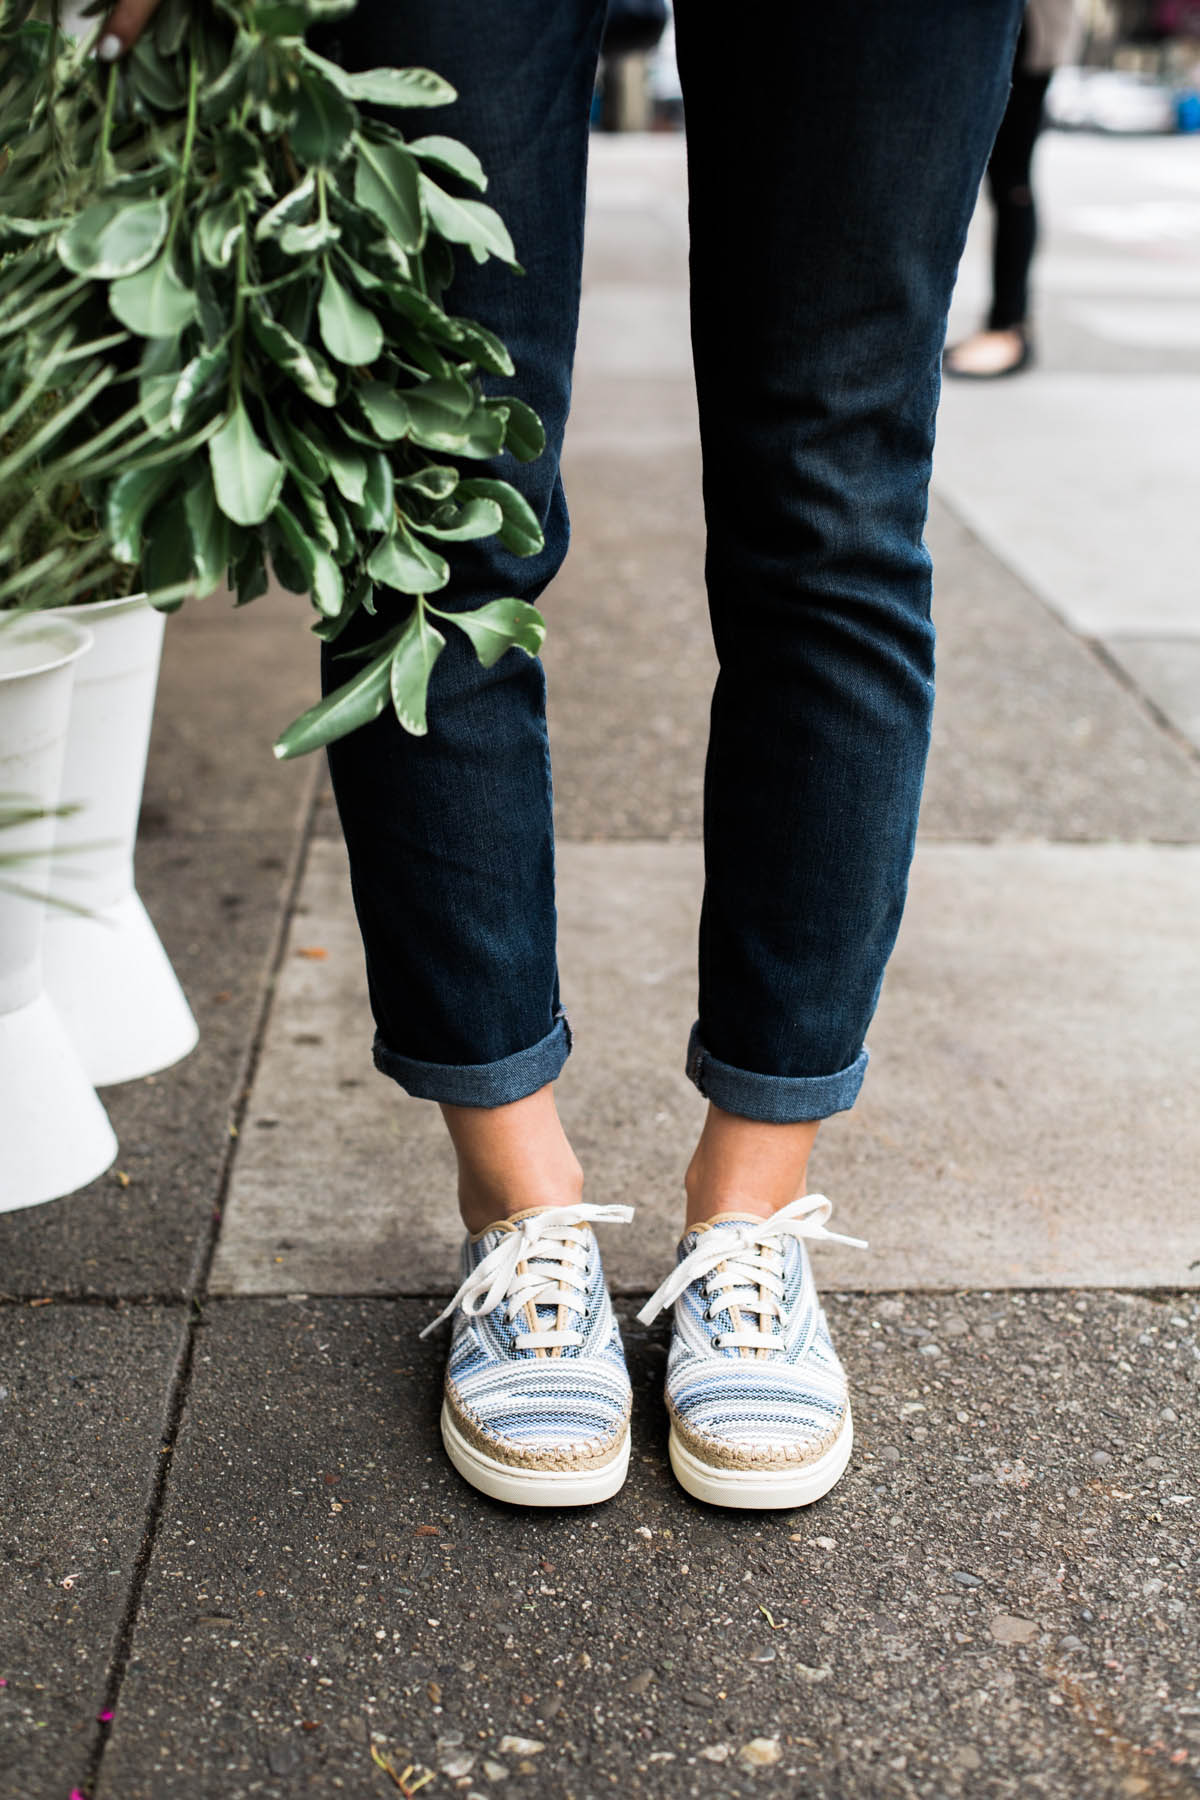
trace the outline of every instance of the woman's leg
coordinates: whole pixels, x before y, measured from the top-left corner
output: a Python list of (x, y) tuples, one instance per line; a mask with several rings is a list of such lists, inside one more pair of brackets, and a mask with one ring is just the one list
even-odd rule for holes
[(783, 10), (752, 0), (734, 32), (705, 6), (680, 0), (677, 21), (691, 182), (693, 336), (703, 446), (709, 602), (720, 668), (714, 695), (705, 792), (706, 886), (700, 940), (700, 1001), (688, 1072), (719, 1109), (767, 1124), (811, 1121), (851, 1105), (866, 1067), (863, 1040), (902, 913), (928, 744), (934, 680), (930, 566), (923, 535), (947, 308), (977, 189), (1005, 98), (1020, 8), (1017, 0), (918, 0), (902, 8), (881, 0)]
[(993, 249), (993, 301), (987, 327), (995, 332), (1025, 325), (1028, 313), (1028, 278), (1037, 239), (1036, 207), (1031, 182), (1032, 153), (1042, 126), (1049, 72), (1032, 72), (1021, 69), (1019, 53), (1008, 103), (988, 167), (988, 182), (995, 210)]
[[(548, 1090), (570, 1047), (557, 989), (551, 791), (542, 666), (515, 651), (484, 671), (464, 636), (450, 628), (431, 684), (429, 736), (414, 739), (390, 713), (331, 747), (329, 762), (351, 864), (354, 897), (364, 941), (379, 1067), (415, 1095), (442, 1102), (459, 1153), (465, 1205), (475, 1218), (485, 1193), (499, 1214), (565, 1194), (578, 1176)], [(494, 470), (522, 489), (545, 526), (546, 548), (532, 559), (516, 559), (495, 542), (457, 546), (441, 604), (465, 609), (507, 594), (535, 602), (565, 555), (569, 527), (557, 464), (568, 405), (579, 296), (588, 120), (603, 0), (509, 0), (499, 9), (477, 0), (438, 0), (436, 5), (366, 0), (333, 30), (332, 51), (350, 67), (418, 64), (434, 68), (458, 88), (456, 105), (401, 117), (405, 130), (461, 137), (479, 154), (489, 175), (488, 196), (509, 224), (526, 276), (462, 255), (447, 303), (500, 334), (518, 367), (511, 389), (536, 408), (547, 428), (548, 450), (529, 466), (502, 457)], [(338, 655), (382, 631), (408, 604), (395, 597), (382, 620), (361, 617), (323, 657), (327, 689), (354, 667)], [(513, 1157), (514, 1135), (522, 1137), (529, 1155)]]
[(947, 351), (946, 368), (951, 374), (984, 377), (1004, 375), (1024, 366), (1029, 359), (1028, 318), (1028, 279), (1037, 240), (1036, 210), (1031, 181), (1032, 153), (1043, 122), (1044, 102), (1051, 73), (1029, 71), (1023, 67), (1024, 33), (1017, 47), (1012, 86), (987, 169), (988, 186), (994, 209), (992, 256), (992, 303), (985, 326)]
[(846, 1382), (820, 1307), (803, 1239), (822, 1236), (829, 1203), (802, 1191), (817, 1121), (853, 1103), (867, 1063), (863, 1042), (902, 912), (928, 743), (934, 672), (929, 561), (922, 542), (946, 311), (970, 215), (1007, 86), (1020, 0), (844, 0), (839, 6), (745, 4), (735, 28), (699, 0), (677, 0), (677, 31), (688, 134), (692, 235), (692, 324), (704, 460), (709, 602), (720, 669), (713, 700), (705, 792), (706, 885), (700, 935), (699, 1010), (687, 1066), (711, 1107), (687, 1177), (688, 1215), (677, 1267), (639, 1316), (676, 1305), (666, 1383), (672, 1467), (687, 1491), (712, 1504), (762, 1508), (804, 1505), (826, 1494), (846, 1468), (854, 1438)]

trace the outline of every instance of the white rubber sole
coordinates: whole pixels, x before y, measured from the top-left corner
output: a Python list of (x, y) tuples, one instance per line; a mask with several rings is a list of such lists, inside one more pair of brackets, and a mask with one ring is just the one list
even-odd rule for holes
[(672, 1426), (669, 1442), (670, 1462), (678, 1483), (692, 1496), (714, 1506), (758, 1510), (795, 1508), (813, 1503), (832, 1489), (847, 1467), (853, 1448), (853, 1421), (848, 1408), (842, 1429), (833, 1444), (819, 1458), (798, 1468), (759, 1471), (720, 1467), (704, 1462), (682, 1444)]
[(606, 1463), (583, 1471), (521, 1470), (490, 1457), (468, 1442), (455, 1423), (448, 1407), (444, 1402), (441, 1414), (441, 1432), (447, 1455), (459, 1474), (472, 1486), (495, 1500), (528, 1507), (570, 1507), (597, 1504), (610, 1498), (619, 1491), (626, 1478), (630, 1455), (630, 1432), (627, 1424), (621, 1444)]

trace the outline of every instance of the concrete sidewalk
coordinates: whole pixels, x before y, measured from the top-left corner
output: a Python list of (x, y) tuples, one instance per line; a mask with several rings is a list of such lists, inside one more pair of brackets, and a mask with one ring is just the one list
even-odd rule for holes
[[(592, 1513), (533, 1520), (474, 1495), (443, 1462), (436, 1429), (442, 1346), (416, 1336), (453, 1283), (452, 1170), (433, 1115), (377, 1077), (344, 856), (320, 766), (273, 764), (270, 738), (311, 697), (316, 663), (293, 599), (274, 595), (238, 618), (211, 601), (172, 621), (139, 850), (139, 882), (202, 1023), (201, 1048), (178, 1069), (105, 1095), (121, 1141), (119, 1171), (55, 1206), (0, 1217), (0, 1680), (0, 1797), (11, 1800), (423, 1795), (906, 1796), (1178, 1796), (1200, 1793), (1196, 1515), (1200, 1507), (1200, 755), (1200, 609), (1186, 546), (1195, 460), (1171, 449), (1179, 367), (1193, 368), (1178, 302), (1200, 300), (1200, 254), (1162, 238), (1200, 168), (1193, 145), (1120, 146), (1054, 138), (1046, 144), (1045, 365), (1020, 383), (947, 395), (932, 522), (940, 633), (939, 712), (910, 907), (870, 1041), (875, 1062), (859, 1108), (824, 1131), (815, 1176), (871, 1252), (822, 1252), (817, 1269), (854, 1387), (858, 1450), (843, 1484), (806, 1513), (724, 1516), (688, 1501), (669, 1476), (660, 1403), (666, 1333), (632, 1317), (672, 1250), (681, 1169), (702, 1108), (679, 1068), (692, 1009), (701, 768), (712, 660), (704, 614), (698, 453), (687, 347), (682, 147), (673, 139), (597, 142), (576, 405), (567, 449), (575, 544), (546, 607), (561, 858), (564, 987), (578, 1036), (561, 1101), (596, 1198), (636, 1201), (638, 1222), (604, 1240), (636, 1381), (634, 1472), (620, 1497)], [(1127, 560), (1113, 498), (1152, 485), (1156, 538)], [(964, 326), (981, 287), (975, 234), (955, 313)]]

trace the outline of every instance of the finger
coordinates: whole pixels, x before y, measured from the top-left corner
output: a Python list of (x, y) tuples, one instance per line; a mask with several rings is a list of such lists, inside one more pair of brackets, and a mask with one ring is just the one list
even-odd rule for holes
[(119, 0), (108, 16), (96, 52), (99, 59), (108, 62), (115, 61), (133, 46), (159, 4), (159, 0)]

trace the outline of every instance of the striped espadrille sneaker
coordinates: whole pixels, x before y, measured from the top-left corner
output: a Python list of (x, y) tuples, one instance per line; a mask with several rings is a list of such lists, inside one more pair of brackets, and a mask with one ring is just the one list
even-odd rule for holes
[(686, 1233), (679, 1246), (677, 1267), (637, 1316), (646, 1324), (673, 1301), (674, 1328), (666, 1375), (666, 1400), (670, 1417), (669, 1455), (676, 1478), (689, 1493), (711, 1504), (744, 1508), (789, 1508), (811, 1503), (829, 1491), (844, 1471), (852, 1449), (853, 1429), (845, 1376), (833, 1346), (815, 1288), (803, 1238), (825, 1238), (862, 1247), (862, 1241), (825, 1230), (833, 1206), (822, 1196), (809, 1194), (764, 1219), (745, 1213), (722, 1213)]
[(598, 1244), (591, 1226), (596, 1222), (629, 1222), (634, 1212), (629, 1206), (580, 1205), (524, 1211), (465, 1240), (462, 1256), (462, 1282), (452, 1301), (422, 1335), (454, 1314), (441, 1420), (442, 1441), (453, 1464), (466, 1481), (495, 1499), (531, 1506), (582, 1506), (605, 1500), (619, 1490), (628, 1469), (631, 1392), (620, 1336), (605, 1284)]

